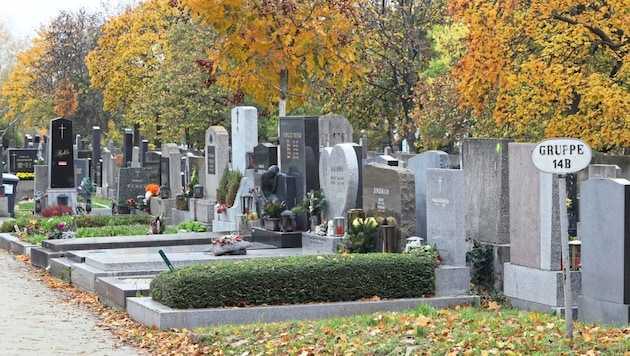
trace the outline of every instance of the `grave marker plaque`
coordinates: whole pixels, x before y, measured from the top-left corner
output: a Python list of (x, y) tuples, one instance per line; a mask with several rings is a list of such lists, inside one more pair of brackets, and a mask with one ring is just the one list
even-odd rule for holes
[(50, 121), (50, 135), (51, 135), (49, 155), (49, 170), (50, 188), (75, 188), (74, 175), (74, 157), (73, 144), (72, 121), (62, 118), (57, 118)]
[(34, 163), (36, 162), (38, 153), (37, 154), (37, 149), (8, 149), (8, 153), (9, 171), (11, 173), (23, 172), (28, 173), (34, 173)]
[(144, 167), (146, 168), (149, 182), (154, 184), (161, 185), (161, 153), (156, 151), (150, 151), (145, 154), (145, 159)]
[(119, 173), (118, 184), (118, 190), (117, 188), (118, 195), (117, 200), (119, 205), (125, 205), (126, 199), (132, 199), (136, 200), (138, 196), (144, 196), (146, 187), (148, 183), (148, 176), (145, 168), (121, 168)]

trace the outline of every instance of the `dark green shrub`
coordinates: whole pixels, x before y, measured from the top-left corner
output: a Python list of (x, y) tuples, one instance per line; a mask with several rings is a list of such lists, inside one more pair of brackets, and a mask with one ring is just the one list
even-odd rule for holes
[(226, 202), (227, 188), (229, 180), (230, 170), (226, 167), (223, 171), (216, 193), (217, 203), (221, 204), (225, 204)]
[(229, 174), (229, 178), (227, 187), (226, 200), (226, 204), (231, 207), (234, 203), (240, 184), (242, 177), (241, 171), (236, 170), (232, 170)]
[(434, 290), (436, 261), (430, 258), (420, 257), (404, 254), (352, 254), (350, 255), (304, 256), (257, 259), (235, 262), (221, 262), (184, 266), (173, 272), (164, 272), (155, 277), (151, 283), (151, 295), (153, 299), (167, 306), (180, 309), (246, 305), (352, 301), (377, 296), (384, 299), (420, 297), (433, 294)]

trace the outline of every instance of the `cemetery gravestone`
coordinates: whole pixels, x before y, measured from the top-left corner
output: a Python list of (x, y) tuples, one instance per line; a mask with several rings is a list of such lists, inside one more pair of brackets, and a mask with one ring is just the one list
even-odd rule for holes
[(462, 146), (461, 157), (462, 167), (466, 175), (466, 183), (467, 195), (466, 199), (467, 225), (466, 236), (469, 241), (477, 241), (485, 246), (491, 246), (494, 255), (493, 270), (495, 277), (495, 290), (503, 290), (503, 279), (504, 263), (510, 261), (510, 203), (508, 162), (509, 144), (513, 139), (465, 139)]
[(161, 172), (161, 153), (156, 151), (148, 151), (145, 155), (144, 162), (145, 160), (144, 166), (147, 170), (148, 178), (149, 183), (160, 185), (162, 184), (161, 179), (160, 170)]
[(406, 238), (415, 235), (415, 188), (413, 172), (407, 169), (399, 167), (393, 167), (376, 164), (369, 164), (364, 167), (363, 178), (363, 206), (366, 216), (383, 217), (393, 217), (399, 230), (398, 241), (396, 241), (396, 251), (400, 252), (406, 243)]
[(133, 133), (132, 129), (125, 129), (124, 132), (124, 138), (123, 159), (122, 166), (125, 167), (129, 167), (132, 160), (133, 138)]
[(429, 168), (426, 172), (426, 212), (427, 234), (426, 241), (437, 246), (441, 260), (440, 266), (435, 270), (436, 286), (436, 295), (458, 295), (467, 293), (470, 288), (470, 268), (466, 266), (466, 237), (465, 212), (466, 200), (465, 173), (460, 170)]
[[(328, 194), (328, 192), (332, 189), (329, 185), (330, 181), (328, 177), (330, 173), (328, 167), (330, 167), (330, 157), (333, 147), (325, 147), (320, 150), (319, 165), (320, 169), (319, 170), (319, 175), (320, 187), (323, 191), (324, 195)], [(330, 203), (329, 201), (327, 205)], [(327, 214), (327, 210), (325, 213)]]
[(51, 136), (50, 144), (51, 148), (49, 151), (49, 170), (50, 188), (75, 188), (74, 175), (74, 155), (72, 131), (72, 121), (62, 118), (51, 120), (49, 131)]
[(591, 179), (581, 184), (581, 231), (582, 295), (579, 301), (579, 319), (592, 323), (597, 322), (624, 326), (630, 323), (630, 255), (628, 251), (630, 244), (629, 214), (628, 199), (630, 195), (630, 181), (623, 179)]
[(253, 148), (258, 144), (258, 123), (257, 108), (248, 106), (234, 107), (231, 112), (231, 125), (232, 147), (232, 169), (237, 170), (244, 174), (248, 166), (247, 157), (247, 152), (253, 152)]
[(427, 236), (427, 187), (427, 170), (431, 168), (438, 168), (445, 169), (449, 168), (449, 160), (447, 152), (435, 151), (429, 151), (416, 155), (408, 160), (408, 168), (414, 172), (416, 193), (416, 234), (426, 240)]
[(292, 117), (281, 117), (279, 122), (280, 136), (280, 163), (282, 172), (288, 175), (299, 177), (297, 184), (297, 192), (298, 196), (302, 196), (307, 192), (311, 190), (316, 190), (320, 188), (319, 175), (319, 148), (318, 117), (309, 117), (296, 116)]
[(325, 115), (319, 117), (319, 138), (320, 136), (319, 145), (321, 147), (332, 147), (340, 143), (346, 143), (353, 142), (353, 127), (346, 118), (340, 115)]
[(227, 130), (221, 126), (212, 126), (206, 130), (206, 156), (205, 165), (206, 173), (205, 184), (207, 196), (213, 205), (216, 200), (216, 189), (218, 188), (224, 169), (226, 169), (229, 163), (229, 136)]
[(325, 185), (328, 190), (324, 192), (327, 199), (327, 206), (326, 210), (328, 219), (332, 219), (336, 217), (345, 217), (348, 209), (356, 208), (357, 194), (359, 188), (358, 184), (359, 176), (359, 166), (354, 148), (355, 144), (351, 143), (342, 143), (334, 146), (331, 151), (330, 156), (326, 162), (326, 166), (319, 168), (326, 172), (324, 175), (327, 181)]
[[(181, 156), (180, 151), (177, 145), (173, 143), (167, 143), (162, 145), (162, 155), (163, 163), (167, 163), (167, 167), (162, 166), (162, 174), (167, 176), (167, 181), (171, 191), (171, 197), (173, 198), (178, 194), (183, 193), (181, 162)], [(164, 161), (165, 157), (168, 161)]]
[(120, 169), (118, 180), (117, 193), (117, 202), (119, 206), (125, 206), (128, 199), (132, 199), (138, 203), (137, 200), (138, 196), (144, 196), (146, 187), (148, 183), (148, 176), (145, 168), (135, 168), (125, 167)]
[(7, 150), (8, 154), (9, 169), (9, 173), (16, 173), (20, 172), (29, 173), (34, 173), (34, 165), (38, 158), (38, 154), (37, 149), (15, 149), (11, 148)]
[(92, 131), (92, 159), (94, 160), (94, 164), (92, 166), (92, 170), (91, 175), (93, 182), (94, 182), (100, 185), (100, 180), (98, 176), (100, 176), (100, 171), (99, 173), (100, 168), (98, 164), (99, 160), (101, 160), (101, 128), (98, 126), (93, 126)]
[(77, 189), (81, 184), (83, 178), (89, 178), (90, 160), (86, 159), (76, 159), (75, 162), (75, 182)]
[(274, 165), (278, 165), (278, 147), (270, 143), (260, 143), (253, 149), (254, 169), (257, 174), (261, 174), (265, 172), (270, 166)]

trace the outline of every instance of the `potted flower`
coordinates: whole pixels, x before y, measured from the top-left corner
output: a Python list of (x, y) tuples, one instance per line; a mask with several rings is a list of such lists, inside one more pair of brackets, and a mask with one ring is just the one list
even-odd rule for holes
[(321, 223), (321, 216), (325, 208), (326, 204), (326, 200), (322, 188), (317, 190), (312, 190), (308, 193), (306, 195), (301, 202), (291, 209), (292, 215), (300, 214), (306, 212), (308, 213), (311, 223), (311, 230), (314, 231), (315, 227)]
[(278, 200), (272, 200), (267, 202), (263, 206), (263, 216), (265, 224), (265, 229), (276, 231), (280, 230), (280, 218), (282, 211), (286, 210), (286, 206), (284, 201)]

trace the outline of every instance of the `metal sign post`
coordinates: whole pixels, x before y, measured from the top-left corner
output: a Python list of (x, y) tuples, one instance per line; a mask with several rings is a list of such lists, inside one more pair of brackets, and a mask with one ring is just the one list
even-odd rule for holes
[(568, 138), (558, 138), (556, 139), (550, 139), (539, 142), (535, 147), (532, 153), (532, 161), (539, 170), (557, 175), (559, 187), (559, 196), (561, 243), (561, 247), (563, 271), (564, 300), (566, 329), (566, 335), (568, 339), (573, 339), (572, 293), (570, 274), (570, 266), (568, 232), (568, 222), (566, 192), (566, 174), (577, 172), (587, 167), (590, 163), (592, 156), (591, 148), (584, 142), (578, 139)]

